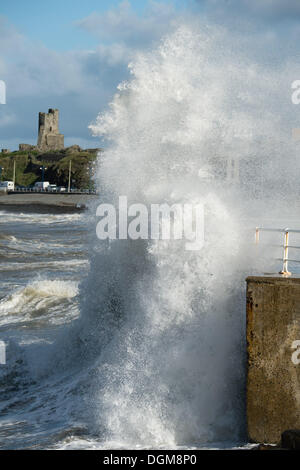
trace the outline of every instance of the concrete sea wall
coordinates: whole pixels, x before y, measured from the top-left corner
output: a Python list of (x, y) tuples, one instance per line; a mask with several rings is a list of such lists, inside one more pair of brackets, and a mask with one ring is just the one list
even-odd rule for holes
[(10, 193), (0, 192), (0, 209), (10, 206), (20, 206), (24, 207), (26, 206), (30, 207), (35, 206), (46, 206), (72, 208), (78, 208), (86, 206), (88, 202), (95, 198), (100, 196), (93, 194), (55, 193)]
[(247, 341), (248, 363), (247, 386), (247, 411), (248, 433), (249, 439), (253, 442), (277, 443), (280, 441), (281, 433), (288, 429), (300, 429), (300, 277), (262, 276), (261, 277), (247, 277)]

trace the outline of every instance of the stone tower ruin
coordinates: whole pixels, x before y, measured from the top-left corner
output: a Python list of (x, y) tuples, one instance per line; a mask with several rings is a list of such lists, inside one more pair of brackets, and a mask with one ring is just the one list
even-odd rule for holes
[(59, 109), (49, 109), (48, 113), (39, 112), (39, 127), (37, 147), (39, 151), (60, 150), (64, 148), (64, 135), (59, 133)]

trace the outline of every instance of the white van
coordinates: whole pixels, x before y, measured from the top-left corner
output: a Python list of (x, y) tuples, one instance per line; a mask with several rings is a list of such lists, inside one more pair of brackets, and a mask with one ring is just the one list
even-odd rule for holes
[(13, 181), (4, 181), (0, 182), (0, 190), (3, 191), (14, 191), (15, 187), (15, 186)]
[(36, 182), (34, 185), (34, 189), (42, 190), (46, 190), (49, 187), (50, 183), (46, 181), (44, 182)]

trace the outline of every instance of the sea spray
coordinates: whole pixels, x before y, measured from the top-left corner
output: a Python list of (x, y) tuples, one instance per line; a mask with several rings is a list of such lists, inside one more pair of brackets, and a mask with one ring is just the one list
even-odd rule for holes
[(237, 441), (244, 433), (244, 388), (245, 364), (243, 284), (245, 273), (241, 256), (240, 198), (244, 191), (249, 194), (257, 184), (255, 174), (249, 188), (240, 189), (235, 181), (228, 180), (226, 173), (228, 161), (247, 159), (250, 152), (255, 159), (255, 132), (259, 126), (257, 114), (248, 108), (248, 97), (240, 94), (251, 78), (256, 84), (257, 76), (236, 58), (230, 64), (220, 52), (215, 56), (217, 41), (184, 27), (164, 41), (158, 51), (142, 55), (130, 66), (133, 76), (130, 82), (122, 84), (107, 113), (99, 116), (92, 130), (107, 137), (109, 146), (99, 168), (98, 183), (102, 201), (116, 204), (120, 195), (126, 195), (130, 203), (142, 203), (148, 206), (157, 203), (203, 204), (205, 208), (205, 245), (199, 252), (186, 252), (183, 241), (112, 240), (108, 243), (94, 239), (94, 255), (86, 287), (87, 293), (81, 307), (93, 325), (93, 336), (98, 338), (98, 379), (93, 398), (104, 439), (129, 445), (157, 446), (198, 445), (214, 441)]
[[(81, 308), (94, 325), (93, 335), (98, 337), (98, 379), (94, 388), (93, 405), (97, 411), (96, 422), (102, 437), (109, 442), (125, 446), (158, 446), (203, 445), (215, 441), (237, 441), (245, 436), (245, 276), (257, 270), (264, 269), (266, 258), (251, 246), (255, 224), (265, 216), (277, 216), (272, 199), (275, 193), (282, 209), (286, 198), (287, 188), (292, 189), (295, 182), (291, 164), (298, 168), (294, 143), (287, 138), (291, 115), (282, 92), (285, 84), (285, 64), (273, 78), (274, 69), (247, 59), (247, 52), (229, 42), (227, 33), (213, 28), (183, 26), (163, 40), (159, 49), (138, 56), (130, 66), (132, 79), (120, 85), (108, 111), (98, 117), (92, 128), (95, 133), (107, 139), (108, 147), (100, 163), (97, 177), (101, 201), (117, 205), (119, 197), (125, 195), (130, 203), (155, 204), (202, 204), (205, 209), (205, 243), (202, 250), (190, 253), (185, 250), (183, 240), (122, 240), (100, 241), (95, 238), (93, 244), (94, 255), (86, 288), (88, 293)], [(283, 184), (278, 175), (286, 176)]]

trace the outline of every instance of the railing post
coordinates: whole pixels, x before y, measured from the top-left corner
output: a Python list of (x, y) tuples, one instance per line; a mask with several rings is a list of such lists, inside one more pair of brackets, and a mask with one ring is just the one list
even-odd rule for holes
[(283, 269), (281, 272), (281, 274), (287, 275), (291, 275), (291, 274), (288, 270), (288, 254), (289, 244), (288, 246), (289, 238), (289, 232), (287, 228), (285, 231), (284, 241), (284, 245), (283, 262)]
[(260, 228), (256, 227), (255, 239), (255, 243), (258, 244), (259, 244), (259, 229)]

